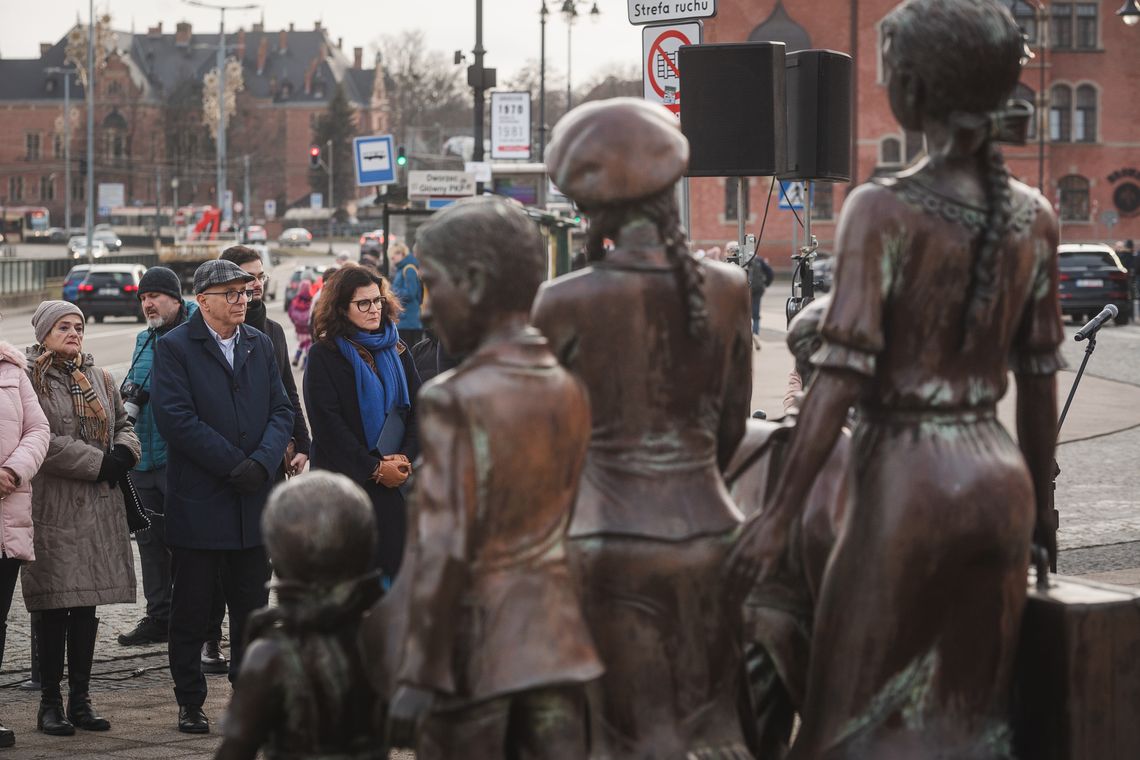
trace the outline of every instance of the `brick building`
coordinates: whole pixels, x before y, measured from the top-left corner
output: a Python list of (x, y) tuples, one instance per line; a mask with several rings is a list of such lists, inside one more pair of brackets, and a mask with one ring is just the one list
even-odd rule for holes
[[(202, 80), (216, 66), (217, 32), (195, 33), (188, 23), (178, 23), (173, 33), (164, 31), (161, 23), (144, 33), (112, 32), (105, 65), (95, 76), (95, 182), (124, 184), (126, 205), (172, 205), (176, 192), (179, 204), (213, 204), (215, 197), (215, 147), (210, 131), (202, 122)], [(280, 213), (310, 193), (308, 151), (317, 119), (324, 113), (337, 85), (343, 86), (361, 133), (383, 131), (386, 126), (386, 78), (376, 76), (377, 68), (363, 68), (363, 50), (356, 47), (350, 60), (318, 22), (313, 30), (265, 31), (260, 24), (225, 35), (228, 54), (241, 62), (243, 85), (227, 130), (227, 186), (241, 199), (246, 155), (250, 158), (251, 207), (259, 217), (267, 199), (275, 201)], [(0, 205), (41, 205), (50, 208), (53, 224), (64, 225), (64, 75), (50, 70), (66, 66), (66, 34), (57, 43), (42, 43), (40, 58), (0, 60)], [(86, 112), (84, 87), (71, 78), (72, 225), (82, 225), (85, 204)]]
[[(1135, 125), (1140, 119), (1140, 28), (1125, 26), (1115, 14), (1120, 2), (1042, 2), (1043, 8), (1025, 0), (1004, 0), (1026, 32), (1035, 57), (1026, 65), (1017, 95), (1036, 104), (1039, 116), (1028, 146), (1006, 146), (1005, 155), (1014, 176), (1042, 190), (1059, 211), (1063, 241), (1140, 240), (1140, 136)], [(879, 170), (897, 169), (923, 151), (921, 136), (904, 134), (890, 113), (879, 57), (879, 25), (897, 0), (719, 0), (717, 17), (705, 21), (705, 42), (784, 41), (790, 50), (824, 48), (852, 54), (855, 64), (854, 168), (852, 185), (820, 185), (812, 222), (822, 250), (833, 251), (835, 222), (847, 191)], [(692, 236), (698, 245), (709, 245), (736, 238), (736, 191), (732, 180), (709, 178), (691, 180)], [(791, 268), (792, 212), (778, 209), (774, 195), (764, 234), (762, 251), (777, 268)], [(767, 177), (750, 180), (747, 228), (753, 235), (759, 231), (769, 186)]]

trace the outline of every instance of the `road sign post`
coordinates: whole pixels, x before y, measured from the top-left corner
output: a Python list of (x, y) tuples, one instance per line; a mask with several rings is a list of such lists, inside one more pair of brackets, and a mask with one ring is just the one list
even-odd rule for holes
[(361, 187), (393, 184), (397, 182), (394, 158), (393, 139), (391, 135), (375, 135), (354, 138), (353, 147), (354, 165), (357, 185)]
[(704, 25), (698, 21), (667, 25), (649, 26), (643, 27), (643, 91), (645, 99), (662, 104), (675, 115), (679, 115), (681, 104), (680, 82), (677, 51), (684, 45), (701, 44)]

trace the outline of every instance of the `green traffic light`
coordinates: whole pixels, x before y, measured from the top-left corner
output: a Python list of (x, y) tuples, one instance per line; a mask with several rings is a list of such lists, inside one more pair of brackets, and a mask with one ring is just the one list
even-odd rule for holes
[(396, 162), (397, 166), (405, 166), (407, 163), (407, 159), (404, 147), (399, 147)]

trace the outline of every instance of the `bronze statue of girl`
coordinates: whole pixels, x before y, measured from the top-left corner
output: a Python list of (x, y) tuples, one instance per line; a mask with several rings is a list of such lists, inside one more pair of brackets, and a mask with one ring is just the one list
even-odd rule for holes
[[(825, 345), (812, 357), (820, 370), (804, 401), (785, 471), (766, 508), (746, 526), (728, 565), (728, 579), (736, 594), (782, 575), (791, 563), (800, 506), (854, 403), (858, 408), (851, 463), (854, 495), (816, 606), (808, 690), (793, 758), (1008, 758), (1008, 699), (1032, 540), (1055, 552), (1048, 502), (1056, 422), (1055, 372), (1063, 365), (1057, 349), (1063, 338), (1057, 296), (1057, 225), (1047, 199), (1008, 176), (998, 145), (1028, 113), (1004, 105), (1018, 82), (1025, 43), (1008, 10), (992, 0), (911, 0), (895, 9), (883, 23), (883, 49), (890, 104), (903, 129), (923, 132), (929, 155), (907, 171), (863, 185), (846, 200), (838, 232), (836, 284), (822, 330)], [(1019, 448), (995, 417), (995, 403), (1005, 394), (1009, 368), (1016, 374)]]

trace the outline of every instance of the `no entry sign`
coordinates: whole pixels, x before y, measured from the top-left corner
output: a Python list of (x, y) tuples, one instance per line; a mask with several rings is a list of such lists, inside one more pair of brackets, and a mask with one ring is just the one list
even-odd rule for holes
[(680, 80), (678, 66), (678, 49), (685, 45), (701, 44), (702, 38), (702, 23), (697, 21), (666, 25), (644, 26), (643, 31), (643, 87), (645, 99), (662, 104), (677, 116), (680, 110)]

